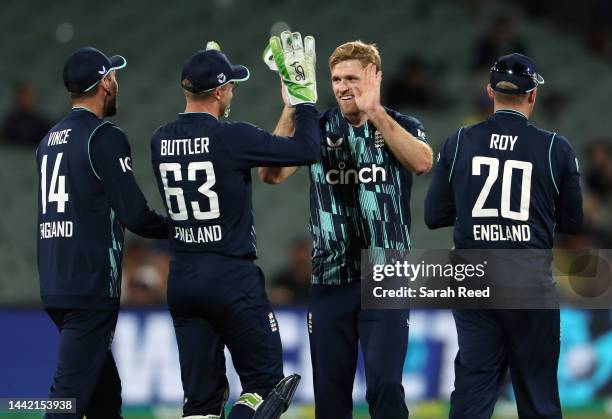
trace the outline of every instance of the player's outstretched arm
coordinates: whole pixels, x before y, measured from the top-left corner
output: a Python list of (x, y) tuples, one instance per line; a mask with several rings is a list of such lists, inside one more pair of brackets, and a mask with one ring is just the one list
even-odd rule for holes
[(261, 181), (268, 184), (279, 184), (283, 182), (292, 175), (298, 170), (298, 166), (293, 166), (291, 167), (260, 167), (258, 171), (259, 176)]
[[(298, 103), (314, 103), (317, 99), (315, 69), (316, 58), (314, 37), (310, 36), (304, 38), (303, 43), (300, 33), (284, 31), (280, 38), (272, 37), (263, 53), (263, 59), (270, 69), (279, 73), (281, 81), (281, 93), (285, 107), (274, 131), (275, 135), (286, 137), (293, 136), (295, 131), (295, 110), (293, 106)], [(281, 183), (297, 171), (298, 167), (260, 167), (258, 171), (260, 179), (265, 183), (274, 184)]]
[(168, 226), (167, 219), (157, 214), (148, 207), (146, 199), (137, 184), (133, 175), (132, 166), (131, 150), (125, 134), (118, 128), (110, 124), (98, 130), (91, 140), (89, 149), (92, 167), (102, 183), (103, 188), (111, 207), (115, 212), (120, 223), (134, 233), (143, 237), (160, 239), (168, 237)]
[[(283, 98), (284, 107), (278, 122), (274, 131), (274, 135), (289, 137), (294, 135), (295, 131), (295, 108), (290, 105), (284, 87), (281, 81), (281, 94)], [(281, 183), (293, 174), (299, 169), (296, 165), (291, 167), (260, 167), (258, 170), (259, 177), (264, 183), (273, 184), (277, 184)]]
[(456, 212), (453, 189), (451, 183), (454, 153), (450, 152), (455, 150), (457, 144), (455, 135), (447, 141), (439, 155), (438, 161), (434, 170), (433, 178), (429, 187), (425, 202), (425, 209), (424, 213), (426, 225), (431, 229), (452, 226), (456, 216)]
[(429, 145), (413, 136), (388, 114), (380, 102), (380, 89), (382, 78), (382, 73), (376, 69), (375, 64), (368, 64), (365, 69), (361, 86), (354, 88), (355, 94), (355, 101), (359, 109), (367, 114), (368, 118), (376, 127), (385, 139), (385, 143), (399, 162), (409, 170), (418, 175), (428, 172), (432, 166), (432, 151)]
[(308, 165), (318, 161), (320, 157), (320, 134), (317, 110), (311, 104), (300, 104), (295, 107), (295, 132), (292, 137), (280, 136), (269, 133), (251, 124), (241, 122), (226, 124), (224, 136), (229, 139), (224, 143), (228, 147), (238, 167), (243, 168), (266, 167), (284, 167)]

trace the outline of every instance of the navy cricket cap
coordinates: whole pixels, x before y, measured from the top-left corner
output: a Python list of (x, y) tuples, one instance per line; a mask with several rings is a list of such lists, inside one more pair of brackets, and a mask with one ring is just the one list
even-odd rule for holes
[[(492, 89), (498, 92), (508, 94), (523, 94), (531, 91), (539, 85), (544, 83), (543, 77), (537, 73), (535, 61), (529, 57), (518, 53), (515, 53), (499, 57), (491, 69), (490, 76), (490, 82)], [(518, 87), (513, 89), (498, 87), (497, 84), (503, 81), (512, 83)]]
[(63, 75), (64, 83), (68, 91), (72, 93), (84, 93), (92, 89), (111, 71), (123, 68), (127, 65), (125, 58), (119, 55), (108, 57), (103, 53), (97, 49), (92, 47), (84, 47), (78, 49), (70, 55), (64, 66)]
[(181, 78), (181, 84), (184, 89), (195, 94), (207, 92), (231, 82), (246, 81), (250, 75), (249, 71), (245, 66), (239, 65), (232, 65), (226, 56), (218, 50), (212, 49), (197, 51), (183, 66)]

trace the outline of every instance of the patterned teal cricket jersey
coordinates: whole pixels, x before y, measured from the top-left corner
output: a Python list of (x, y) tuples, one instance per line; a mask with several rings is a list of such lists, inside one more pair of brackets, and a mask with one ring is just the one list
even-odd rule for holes
[[(361, 249), (377, 250), (386, 249), (409, 251), (411, 246), (410, 229), (411, 224), (410, 207), (410, 198), (412, 183), (412, 174), (401, 165), (386, 145), (383, 137), (369, 121), (359, 127), (354, 127), (347, 122), (337, 107), (322, 114), (320, 118), (321, 134), (321, 161), (310, 166), (310, 229), (313, 239), (313, 263), (312, 284), (343, 284), (360, 280)], [(388, 114), (416, 138), (426, 142), (425, 130), (417, 119), (386, 109)]]

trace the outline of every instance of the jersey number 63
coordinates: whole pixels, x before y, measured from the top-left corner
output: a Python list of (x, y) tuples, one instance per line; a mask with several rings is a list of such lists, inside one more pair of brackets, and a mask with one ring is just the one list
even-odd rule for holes
[[(215, 174), (212, 162), (208, 161), (202, 162), (190, 162), (187, 167), (187, 181), (197, 181), (197, 171), (205, 171), (206, 181), (196, 190), (201, 194), (207, 197), (209, 201), (209, 211), (202, 211), (198, 201), (190, 201), (190, 207), (194, 220), (208, 220), (215, 219), (220, 217), (219, 202), (217, 193), (210, 189), (216, 182)], [(161, 178), (164, 188), (167, 208), (169, 216), (176, 221), (184, 221), (189, 219), (187, 206), (182, 188), (177, 186), (172, 187), (168, 185), (168, 173), (172, 173), (175, 182), (182, 182), (181, 163), (160, 163), (159, 168)], [(171, 200), (172, 196), (177, 200), (178, 211), (173, 211)]]

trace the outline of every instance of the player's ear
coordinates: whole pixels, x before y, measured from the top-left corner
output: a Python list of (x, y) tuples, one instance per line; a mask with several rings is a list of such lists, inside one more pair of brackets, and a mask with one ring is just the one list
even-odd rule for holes
[(100, 87), (109, 94), (112, 94), (112, 82), (111, 75), (109, 72), (109, 74), (102, 78), (100, 82)]
[(486, 89), (487, 94), (488, 96), (491, 100), (494, 100), (494, 92), (490, 84), (487, 84)]
[(529, 92), (528, 101), (530, 103), (534, 103), (536, 99), (537, 93), (537, 88)]

